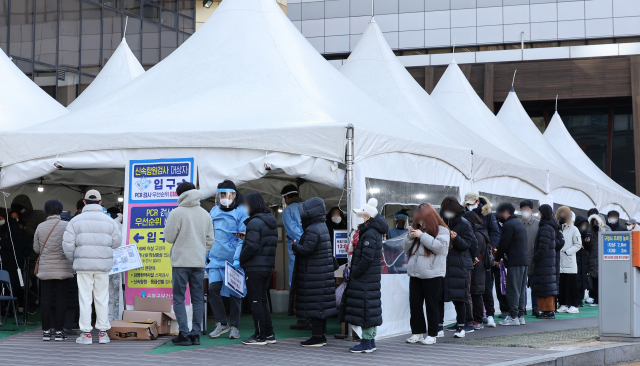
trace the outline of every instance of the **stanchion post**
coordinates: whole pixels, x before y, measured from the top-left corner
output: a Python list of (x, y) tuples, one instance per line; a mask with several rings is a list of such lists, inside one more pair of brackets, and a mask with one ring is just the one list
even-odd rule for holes
[[(354, 126), (350, 123), (347, 128), (347, 144), (345, 160), (346, 164), (347, 187), (347, 229), (349, 241), (350, 243), (354, 231), (354, 227), (353, 223), (354, 217), (352, 213), (353, 207), (353, 185), (354, 175), (353, 171), (354, 159)], [(345, 323), (345, 333), (347, 340), (352, 340), (350, 327), (350, 323)], [(351, 258), (348, 254), (348, 265), (350, 268), (351, 262)]]

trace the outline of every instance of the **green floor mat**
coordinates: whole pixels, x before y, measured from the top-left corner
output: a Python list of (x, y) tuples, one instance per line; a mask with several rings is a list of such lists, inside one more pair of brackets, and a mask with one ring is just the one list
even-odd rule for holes
[[(598, 311), (599, 307), (593, 307), (586, 303), (583, 307), (578, 308), (580, 312), (576, 314), (562, 313), (556, 313), (556, 319), (570, 319), (589, 318), (598, 316)], [(531, 315), (531, 310), (528, 310), (528, 315), (525, 316), (525, 322), (536, 321), (544, 321), (544, 319), (539, 319)], [(496, 322), (502, 319), (496, 318)]]
[[(36, 310), (36, 314), (32, 315), (28, 315), (28, 321), (36, 325), (20, 325), (16, 331), (0, 331), (0, 339), (15, 335), (32, 329), (41, 328), (41, 319), (40, 310), (39, 306)], [(12, 329), (15, 325), (15, 320), (12, 314), (7, 320), (7, 324), (1, 327), (0, 329)], [(23, 321), (23, 314), (18, 314), (18, 321), (19, 323)]]
[[(219, 338), (213, 339), (206, 335), (200, 337), (201, 342), (201, 346), (191, 346), (187, 347), (181, 346), (174, 346), (170, 341), (158, 347), (147, 352), (148, 353), (167, 353), (190, 349), (221, 346), (237, 344), (241, 344), (241, 340), (248, 338), (254, 333), (254, 325), (252, 315), (243, 315), (240, 320), (240, 339), (236, 340), (232, 340), (228, 338), (228, 333), (223, 335)], [(310, 337), (311, 333), (310, 330), (293, 330), (289, 329), (289, 325), (296, 323), (296, 318), (292, 316), (288, 316), (284, 313), (271, 314), (276, 339), (280, 339), (302, 337)], [(342, 325), (334, 318), (327, 320), (327, 334), (331, 336), (342, 332)], [(215, 324), (209, 322), (207, 331), (210, 332), (215, 328)]]

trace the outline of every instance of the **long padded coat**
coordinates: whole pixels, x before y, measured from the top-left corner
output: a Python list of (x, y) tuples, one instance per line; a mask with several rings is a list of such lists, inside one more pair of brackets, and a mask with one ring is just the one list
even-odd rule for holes
[(539, 228), (535, 238), (533, 263), (535, 263), (534, 268), (534, 273), (531, 282), (531, 290), (532, 296), (539, 297), (545, 297), (557, 295), (558, 291), (558, 287), (556, 250), (556, 232), (559, 226), (555, 218), (551, 218), (551, 220), (541, 220), (539, 224)]
[(293, 242), (293, 250), (296, 256), (289, 302), (289, 315), (293, 315), (294, 298), (296, 302), (295, 308), (297, 317), (303, 319), (325, 319), (337, 315), (335, 295), (335, 281), (332, 249), (332, 245), (328, 229), (325, 223), (325, 205), (322, 199), (314, 197), (298, 205), (304, 232), (299, 242)]
[(351, 276), (346, 293), (346, 302), (345, 321), (351, 324), (365, 328), (382, 325), (381, 292), (381, 268), (382, 246), (382, 235), (388, 232), (388, 224), (382, 215), (378, 214), (367, 222), (361, 225), (359, 229), (359, 239), (357, 247), (354, 251), (351, 266)]
[(470, 223), (462, 217), (459, 216), (452, 219), (443, 219), (449, 228), (457, 234), (456, 238), (451, 241), (452, 246), (449, 250), (447, 257), (447, 268), (444, 283), (443, 302), (456, 301), (466, 302), (466, 283), (470, 280), (467, 275), (468, 269), (472, 264), (469, 252), (469, 248), (477, 241)]
[(485, 285), (487, 274), (487, 269), (484, 265), (484, 256), (486, 256), (486, 252), (487, 244), (490, 243), (490, 238), (487, 229), (482, 225), (475, 225), (473, 229), (478, 245), (476, 257), (480, 260), (475, 264), (472, 272), (471, 285), (471, 294), (485, 294)]

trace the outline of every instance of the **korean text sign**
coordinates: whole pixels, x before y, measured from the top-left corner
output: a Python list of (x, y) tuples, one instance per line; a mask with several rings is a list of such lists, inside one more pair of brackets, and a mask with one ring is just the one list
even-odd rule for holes
[(629, 233), (602, 233), (603, 243), (602, 247), (603, 253), (603, 260), (630, 260), (631, 236)]
[(164, 230), (166, 219), (165, 215), (177, 207), (178, 197), (176, 193), (177, 186), (183, 182), (194, 182), (194, 175), (195, 167), (193, 158), (178, 159), (130, 160), (127, 175), (128, 180), (127, 209), (127, 232), (126, 236), (127, 244), (136, 244), (143, 267), (127, 272), (126, 289), (125, 295), (127, 304), (133, 304), (135, 296), (140, 296), (166, 298), (172, 298), (172, 269), (170, 259), (171, 243), (167, 243), (164, 238)]
[(346, 230), (334, 230), (334, 236), (333, 240), (334, 248), (334, 256), (337, 258), (347, 258), (348, 254), (349, 238)]

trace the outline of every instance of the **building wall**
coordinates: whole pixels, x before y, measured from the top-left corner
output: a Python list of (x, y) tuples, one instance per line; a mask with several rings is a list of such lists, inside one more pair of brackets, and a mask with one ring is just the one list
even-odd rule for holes
[(640, 36), (640, 1), (636, 0), (376, 0), (327, 0), (321, 1), (289, 0), (288, 15), (291, 20), (320, 52), (325, 54), (350, 52), (356, 45), (372, 14), (372, 3), (374, 15), (392, 49), (424, 49), (457, 46), (482, 46), (500, 44), (519, 44), (523, 33), (525, 42), (549, 42), (567, 40), (601, 39), (619, 37)]
[[(222, 0), (218, 1), (214, 1), (209, 8), (205, 8), (202, 1), (196, 1), (196, 30), (200, 28), (213, 13), (217, 8)], [(286, 14), (287, 10), (287, 0), (276, 0), (281, 8)]]
[(195, 31), (195, 0), (4, 0), (0, 0), (0, 48), (13, 59), (14, 63), (48, 93), (67, 107), (92, 81), (111, 56), (121, 41), (126, 23), (126, 37), (128, 45), (145, 69), (149, 69), (170, 54)]

